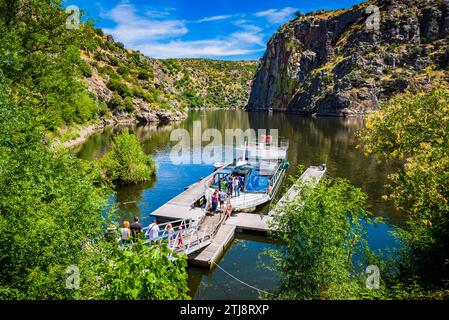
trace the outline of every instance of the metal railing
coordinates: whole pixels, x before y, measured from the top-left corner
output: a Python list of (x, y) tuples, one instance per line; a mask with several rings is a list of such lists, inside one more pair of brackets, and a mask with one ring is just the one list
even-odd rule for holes
[[(143, 244), (151, 244), (166, 245), (171, 250), (178, 253), (183, 252), (189, 254), (202, 248), (204, 244), (211, 240), (216, 233), (223, 221), (222, 219), (217, 223), (203, 224), (205, 217), (200, 220), (193, 220), (191, 219), (179, 220), (158, 225), (159, 227), (158, 236), (148, 240), (149, 234), (147, 233), (151, 230), (150, 226), (143, 229), (143, 230), (147, 239)], [(172, 228), (169, 227), (171, 224)]]

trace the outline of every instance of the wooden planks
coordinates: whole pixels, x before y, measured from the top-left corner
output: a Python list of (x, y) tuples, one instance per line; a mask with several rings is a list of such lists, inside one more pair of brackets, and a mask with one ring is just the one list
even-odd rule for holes
[(239, 213), (234, 216), (232, 216), (227, 220), (226, 225), (233, 225), (241, 232), (249, 230), (250, 231), (262, 232), (266, 232), (270, 231), (269, 222), (272, 218), (272, 217), (265, 215)]
[(203, 195), (210, 180), (213, 177), (214, 173), (198, 182), (193, 184), (186, 190), (177, 196), (166, 203), (151, 214), (153, 216), (155, 216), (158, 221), (167, 221), (185, 219), (198, 219), (202, 217), (205, 213), (203, 209), (199, 208), (193, 208), (193, 204)]
[(223, 254), (226, 249), (232, 241), (234, 237), (236, 227), (232, 225), (222, 225), (215, 236), (212, 240), (210, 245), (203, 249), (197, 252), (190, 255), (189, 258), (190, 263), (197, 266), (208, 267), (213, 267), (213, 262), (218, 263), (218, 261)]

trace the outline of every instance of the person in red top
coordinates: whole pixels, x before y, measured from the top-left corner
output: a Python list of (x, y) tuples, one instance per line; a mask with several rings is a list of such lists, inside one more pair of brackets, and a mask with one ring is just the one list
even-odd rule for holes
[(178, 228), (178, 236), (177, 234), (178, 242), (178, 247), (181, 248), (183, 247), (182, 231), (182, 227), (180, 225)]

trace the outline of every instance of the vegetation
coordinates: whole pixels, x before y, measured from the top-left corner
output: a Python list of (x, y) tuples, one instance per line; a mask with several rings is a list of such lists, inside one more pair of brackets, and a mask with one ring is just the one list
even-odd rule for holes
[[(284, 245), (278, 250), (267, 252), (274, 260), (274, 268), (281, 276), (281, 284), (279, 292), (265, 298), (292, 299), (440, 299), (449, 297), (448, 251), (449, 229), (448, 221), (449, 169), (449, 116), (449, 92), (441, 87), (416, 95), (408, 93), (396, 96), (380, 111), (371, 116), (361, 135), (368, 153), (373, 153), (388, 161), (398, 161), (403, 164), (391, 177), (391, 193), (388, 197), (408, 218), (405, 227), (396, 227), (395, 235), (402, 245), (393, 258), (372, 253), (366, 242), (366, 229), (371, 220), (366, 210), (366, 195), (343, 180), (338, 179), (333, 182), (326, 180), (313, 189), (309, 186), (302, 186), (303, 190), (297, 200), (282, 207), (283, 215), (274, 216), (274, 226), (277, 231), (274, 235)], [(364, 285), (366, 277), (362, 272), (367, 265), (379, 266), (381, 277), (379, 290), (367, 290)]]
[(287, 299), (344, 299), (357, 298), (367, 291), (362, 273), (369, 264), (365, 261), (370, 255), (366, 240), (367, 236), (367, 226), (373, 222), (365, 208), (367, 196), (360, 190), (350, 185), (347, 181), (338, 179), (334, 181), (326, 179), (315, 188), (309, 185), (301, 185), (301, 193), (293, 202), (282, 206), (282, 214), (275, 215), (273, 221), (274, 237), (282, 243), (279, 249), (267, 252), (274, 260), (274, 269), (281, 277), (279, 292), (266, 298)]
[(398, 235), (405, 244), (400, 267), (404, 282), (414, 279), (423, 289), (448, 294), (449, 272), (447, 265), (449, 261), (449, 222), (448, 218), (449, 204), (449, 91), (441, 88), (436, 88), (429, 92), (416, 95), (408, 93), (399, 95), (387, 104), (383, 110), (372, 116), (362, 136), (365, 143), (367, 152), (376, 154), (385, 159), (399, 161), (404, 165), (390, 177), (392, 182), (390, 198), (408, 217), (407, 227), (399, 230)]
[(46, 128), (53, 130), (65, 124), (80, 123), (89, 119), (97, 114), (97, 108), (91, 97), (87, 93), (83, 84), (78, 80), (86, 70), (80, 59), (79, 47), (91, 48), (92, 44), (87, 31), (92, 26), (88, 23), (78, 30), (70, 30), (66, 28), (67, 14), (60, 12), (60, 1), (54, 0), (46, 2), (37, 0), (29, 1), (2, 1), (0, 4), (0, 70), (8, 82), (8, 87), (15, 102), (26, 103), (38, 111), (36, 116), (41, 118)]
[(150, 181), (155, 172), (155, 165), (151, 157), (144, 153), (136, 136), (132, 135), (127, 132), (124, 132), (114, 138), (111, 151), (102, 159), (100, 161), (100, 166), (102, 173), (102, 175), (106, 181), (111, 181), (118, 184), (135, 184)]
[[(184, 297), (187, 290), (184, 258), (175, 256), (179, 260), (169, 261), (165, 251), (155, 248), (135, 249), (133, 259), (127, 252), (118, 254), (116, 248), (103, 240), (103, 231), (113, 217), (107, 209), (107, 201), (111, 191), (100, 182), (95, 167), (75, 157), (67, 151), (51, 147), (46, 138), (46, 131), (66, 123), (86, 121), (96, 113), (96, 105), (79, 80), (79, 47), (89, 48), (84, 35), (86, 30), (67, 30), (64, 25), (68, 15), (60, 8), (61, 2), (54, 0), (0, 1), (0, 253), (0, 299), (92, 299), (108, 297), (127, 298), (134, 297), (135, 283), (128, 276), (117, 286), (117, 277), (134, 272), (135, 262), (140, 249), (148, 271), (145, 275), (147, 282), (160, 276), (151, 288), (151, 292), (138, 293), (138, 297), (154, 299), (163, 298), (178, 299)], [(79, 290), (68, 289), (66, 284), (68, 267), (78, 267), (81, 273)], [(130, 150), (143, 163), (142, 155), (131, 144)], [(121, 163), (120, 153), (116, 152), (110, 159)], [(135, 172), (148, 170), (133, 162)], [(135, 273), (135, 278), (143, 281), (142, 275)], [(149, 257), (155, 257), (154, 264), (149, 264)], [(88, 23), (82, 28), (91, 28)]]
[(173, 261), (169, 258), (173, 253), (165, 246), (146, 246), (138, 243), (129, 250), (116, 250), (114, 258), (110, 260), (105, 274), (104, 283), (109, 287), (100, 294), (100, 298), (110, 300), (184, 300), (189, 299), (187, 283), (187, 275), (185, 271), (187, 264), (187, 260), (186, 256), (178, 256)]

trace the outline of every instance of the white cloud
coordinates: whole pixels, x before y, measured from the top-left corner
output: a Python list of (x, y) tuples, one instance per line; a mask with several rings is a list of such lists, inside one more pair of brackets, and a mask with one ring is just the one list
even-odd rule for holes
[(197, 21), (200, 23), (205, 22), (207, 22), (215, 21), (231, 19), (232, 15), (217, 15), (219, 16), (206, 17)]
[(107, 17), (116, 23), (115, 28), (105, 28), (104, 31), (109, 34), (113, 35), (116, 40), (132, 45), (142, 41), (147, 41), (170, 37), (182, 36), (188, 32), (184, 22), (180, 20), (157, 20), (150, 18), (139, 17), (136, 13), (134, 6), (125, 1), (107, 13)]
[(126, 46), (139, 51), (150, 57), (161, 58), (195, 57), (218, 58), (248, 55), (265, 50), (264, 34), (262, 29), (248, 21), (231, 21), (239, 29), (232, 33), (211, 38), (188, 40), (183, 38), (189, 31), (185, 24), (229, 19), (234, 16), (228, 15), (206, 17), (200, 20), (188, 22), (183, 20), (170, 19), (168, 10), (149, 10), (139, 15), (135, 7), (129, 2), (124, 0), (112, 10), (106, 13), (104, 17), (114, 22), (115, 27), (103, 29), (107, 33), (113, 35), (114, 39), (123, 42)]
[(249, 54), (261, 51), (262, 49), (258, 49), (244, 48), (239, 46), (234, 43), (230, 43), (226, 40), (203, 40), (189, 41), (175, 40), (168, 43), (155, 43), (143, 45), (140, 49), (140, 51), (154, 58), (181, 58), (198, 57), (211, 58), (237, 56)]
[(147, 43), (137, 47), (143, 53), (155, 58), (160, 58), (201, 57), (208, 58), (227, 57), (251, 54), (265, 50), (265, 43), (263, 39), (263, 34), (259, 33), (259, 29), (254, 28), (252, 31), (241, 31), (233, 33), (226, 37), (219, 39), (194, 40), (190, 41), (182, 40), (173, 40), (166, 43)]
[(173, 8), (162, 8), (164, 9), (156, 10), (147, 10), (145, 13), (146, 16), (150, 18), (164, 18), (170, 15), (172, 11), (173, 11), (177, 10)]
[(292, 16), (298, 9), (290, 7), (287, 7), (283, 9), (272, 9), (264, 11), (258, 12), (254, 15), (257, 17), (262, 17), (268, 20), (270, 23), (275, 24), (283, 23), (289, 20)]

